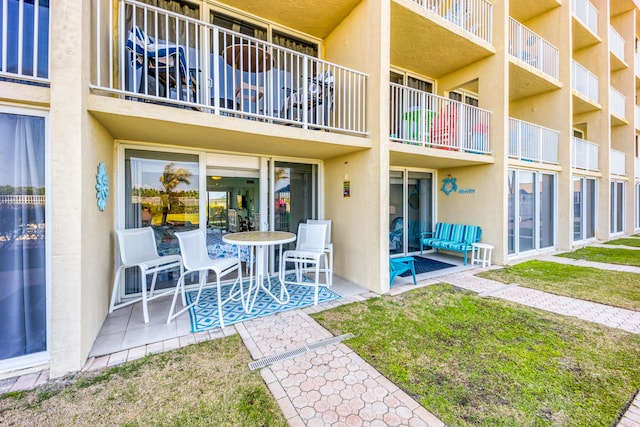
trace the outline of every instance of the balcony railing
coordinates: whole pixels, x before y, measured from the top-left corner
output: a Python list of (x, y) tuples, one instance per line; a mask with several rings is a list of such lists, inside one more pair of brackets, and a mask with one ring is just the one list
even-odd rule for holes
[(625, 40), (611, 25), (609, 31), (609, 45), (610, 51), (620, 59), (620, 60), (624, 61)]
[(94, 0), (97, 27), (95, 35), (97, 60), (91, 89), (122, 95), (130, 99), (194, 109), (221, 115), (255, 119), (273, 123), (359, 134), (366, 134), (366, 74), (356, 71), (261, 40), (132, 0)]
[(572, 61), (572, 88), (587, 98), (597, 103), (598, 103), (598, 78), (591, 72), (576, 61)]
[(619, 92), (615, 88), (610, 87), (610, 105), (611, 113), (620, 118), (626, 118), (625, 109), (626, 97)]
[(626, 170), (625, 166), (626, 156), (623, 152), (616, 150), (610, 149), (610, 174), (615, 175), (626, 176)]
[(590, 29), (593, 33), (597, 35), (598, 33), (597, 23), (598, 19), (598, 11), (594, 5), (588, 0), (572, 0), (572, 12), (575, 17), (582, 21), (585, 26)]
[(572, 160), (572, 167), (578, 169), (583, 169), (591, 171), (598, 171), (598, 156), (599, 148), (598, 144), (593, 143), (573, 136), (572, 141), (572, 149), (573, 153)]
[(635, 179), (640, 179), (640, 157), (636, 157), (634, 160), (635, 166)]
[(514, 57), (549, 75), (555, 79), (559, 79), (559, 54), (558, 49), (526, 27), (514, 19), (510, 17), (510, 27), (509, 54)]
[(427, 10), (436, 14), (485, 41), (492, 43), (492, 3), (487, 0), (412, 0)]
[(509, 122), (510, 129), (509, 138), (509, 157), (520, 160), (543, 163), (558, 164), (558, 150), (559, 132), (554, 130), (543, 127), (516, 119), (510, 117)]
[(420, 146), (485, 154), (490, 153), (489, 136), (490, 112), (476, 107), (418, 90), (391, 83), (391, 109), (390, 138), (399, 142)]
[(29, 2), (25, 1), (5, 1), (0, 1), (0, 77), (7, 79), (25, 80), (43, 83), (48, 82), (49, 72), (49, 1), (33, 0)]

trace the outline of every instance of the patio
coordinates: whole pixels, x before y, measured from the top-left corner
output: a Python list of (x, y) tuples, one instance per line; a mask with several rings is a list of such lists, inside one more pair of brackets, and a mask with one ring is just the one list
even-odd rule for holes
[[(117, 310), (108, 315), (97, 337), (89, 354), (89, 361), (107, 355), (121, 354), (125, 361), (130, 357), (128, 353), (145, 355), (150, 348), (152, 352), (169, 350), (162, 345), (179, 347), (182, 342), (192, 343), (204, 339), (203, 336), (224, 336), (224, 330), (233, 329), (233, 325), (221, 329), (217, 328), (202, 332), (193, 333), (189, 311), (183, 313), (170, 323), (166, 323), (167, 316), (171, 303), (172, 295), (168, 295), (149, 302), (149, 323), (144, 324), (141, 303), (137, 303)], [(342, 297), (336, 300), (321, 303), (316, 307), (325, 309), (348, 302), (370, 291), (334, 274), (331, 290)], [(475, 267), (463, 266), (461, 258), (439, 254), (424, 254), (430, 258), (455, 265), (454, 267), (416, 275), (418, 280), (424, 280), (447, 274), (463, 271)], [(413, 286), (412, 277), (397, 277), (393, 284), (394, 289), (409, 285)]]

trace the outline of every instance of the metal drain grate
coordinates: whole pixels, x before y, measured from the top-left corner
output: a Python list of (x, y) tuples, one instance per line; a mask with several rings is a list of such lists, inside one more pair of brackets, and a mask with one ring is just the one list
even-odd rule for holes
[(335, 344), (347, 339), (352, 338), (354, 334), (348, 333), (342, 335), (323, 340), (275, 355), (255, 361), (249, 363), (248, 365), (251, 371), (252, 370), (263, 368), (272, 364), (281, 362), (288, 359), (293, 358), (299, 355), (304, 354), (327, 345)]

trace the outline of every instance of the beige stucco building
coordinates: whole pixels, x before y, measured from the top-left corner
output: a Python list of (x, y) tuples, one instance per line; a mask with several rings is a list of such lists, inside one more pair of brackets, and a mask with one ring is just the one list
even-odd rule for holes
[[(493, 0), (333, 0), (300, 2), (241, 0), (71, 0), (59, 1), (4, 2), (0, 70), (1, 189), (4, 195), (39, 195), (38, 201), (2, 199), (1, 258), (19, 261), (2, 263), (3, 341), (11, 343), (0, 357), (0, 370), (4, 375), (49, 366), (52, 378), (81, 368), (108, 311), (117, 257), (114, 229), (153, 225), (161, 250), (176, 249), (170, 233), (183, 228), (229, 231), (245, 229), (296, 230), (298, 223), (310, 218), (332, 219), (336, 274), (378, 293), (389, 292), (388, 257), (420, 253), (419, 233), (432, 230), (438, 221), (481, 226), (483, 242), (494, 245), (492, 262), (499, 264), (538, 252), (564, 250), (640, 230), (639, 108), (636, 102), (640, 73), (637, 48), (640, 16), (636, 0)], [(109, 183), (106, 204), (97, 203), (96, 177), (102, 163)], [(164, 185), (158, 177), (183, 173), (173, 186)], [(121, 299), (137, 292), (135, 280), (130, 278)], [(142, 207), (153, 213), (150, 221), (140, 214)]]

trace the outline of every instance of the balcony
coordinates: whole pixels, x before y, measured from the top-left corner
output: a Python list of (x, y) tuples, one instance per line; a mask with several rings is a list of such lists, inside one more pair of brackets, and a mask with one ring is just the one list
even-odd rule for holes
[(119, 0), (117, 14), (105, 8), (96, 7), (96, 20), (99, 24), (95, 30), (96, 60), (91, 87), (94, 92), (119, 95), (125, 99), (176, 107), (218, 115), (317, 130), (325, 130), (356, 135), (366, 135), (366, 92), (367, 76), (360, 72), (279, 46), (275, 44), (131, 0)]
[(509, 118), (509, 125), (510, 130), (509, 137), (509, 157), (513, 159), (542, 163), (558, 164), (558, 150), (559, 132), (530, 123), (525, 122), (514, 118)]
[(640, 180), (640, 157), (636, 157), (634, 160), (635, 166), (635, 178), (636, 180)]
[(443, 97), (391, 83), (391, 109), (390, 138), (397, 142), (429, 148), (434, 148), (481, 154), (489, 154), (489, 128), (491, 112)]
[(0, 3), (1, 28), (0, 39), (0, 80), (31, 82), (35, 84), (47, 85), (49, 76), (49, 2), (27, 2), (5, 1)]
[(626, 124), (626, 118), (625, 109), (626, 97), (618, 91), (612, 87), (610, 87), (610, 110), (613, 117), (612, 123), (615, 125)]
[(578, 102), (574, 106), (574, 114), (582, 113), (588, 111), (600, 108), (599, 102), (598, 89), (599, 83), (598, 79), (594, 74), (574, 60), (572, 63), (572, 88), (579, 97)]
[(598, 157), (599, 145), (573, 136), (572, 141), (572, 167), (576, 169), (581, 169), (589, 171), (598, 171)]
[(594, 34), (597, 35), (598, 33), (597, 20), (598, 22), (598, 11), (596, 7), (588, 0), (572, 0), (572, 12), (573, 16), (577, 19), (587, 28)]
[(616, 150), (610, 149), (610, 175), (626, 176), (626, 170), (625, 166), (626, 156), (623, 152)]
[(621, 35), (611, 26), (609, 28), (609, 49), (612, 55), (612, 59), (611, 64), (612, 70), (616, 70), (624, 68), (626, 66), (624, 53), (625, 47), (625, 41)]
[(459, 27), (465, 31), (489, 43), (492, 43), (492, 3), (486, 0), (411, 0), (425, 9), (441, 17)]
[(514, 19), (510, 17), (510, 27), (509, 54), (523, 62), (557, 80), (559, 77), (559, 50), (529, 29)]

